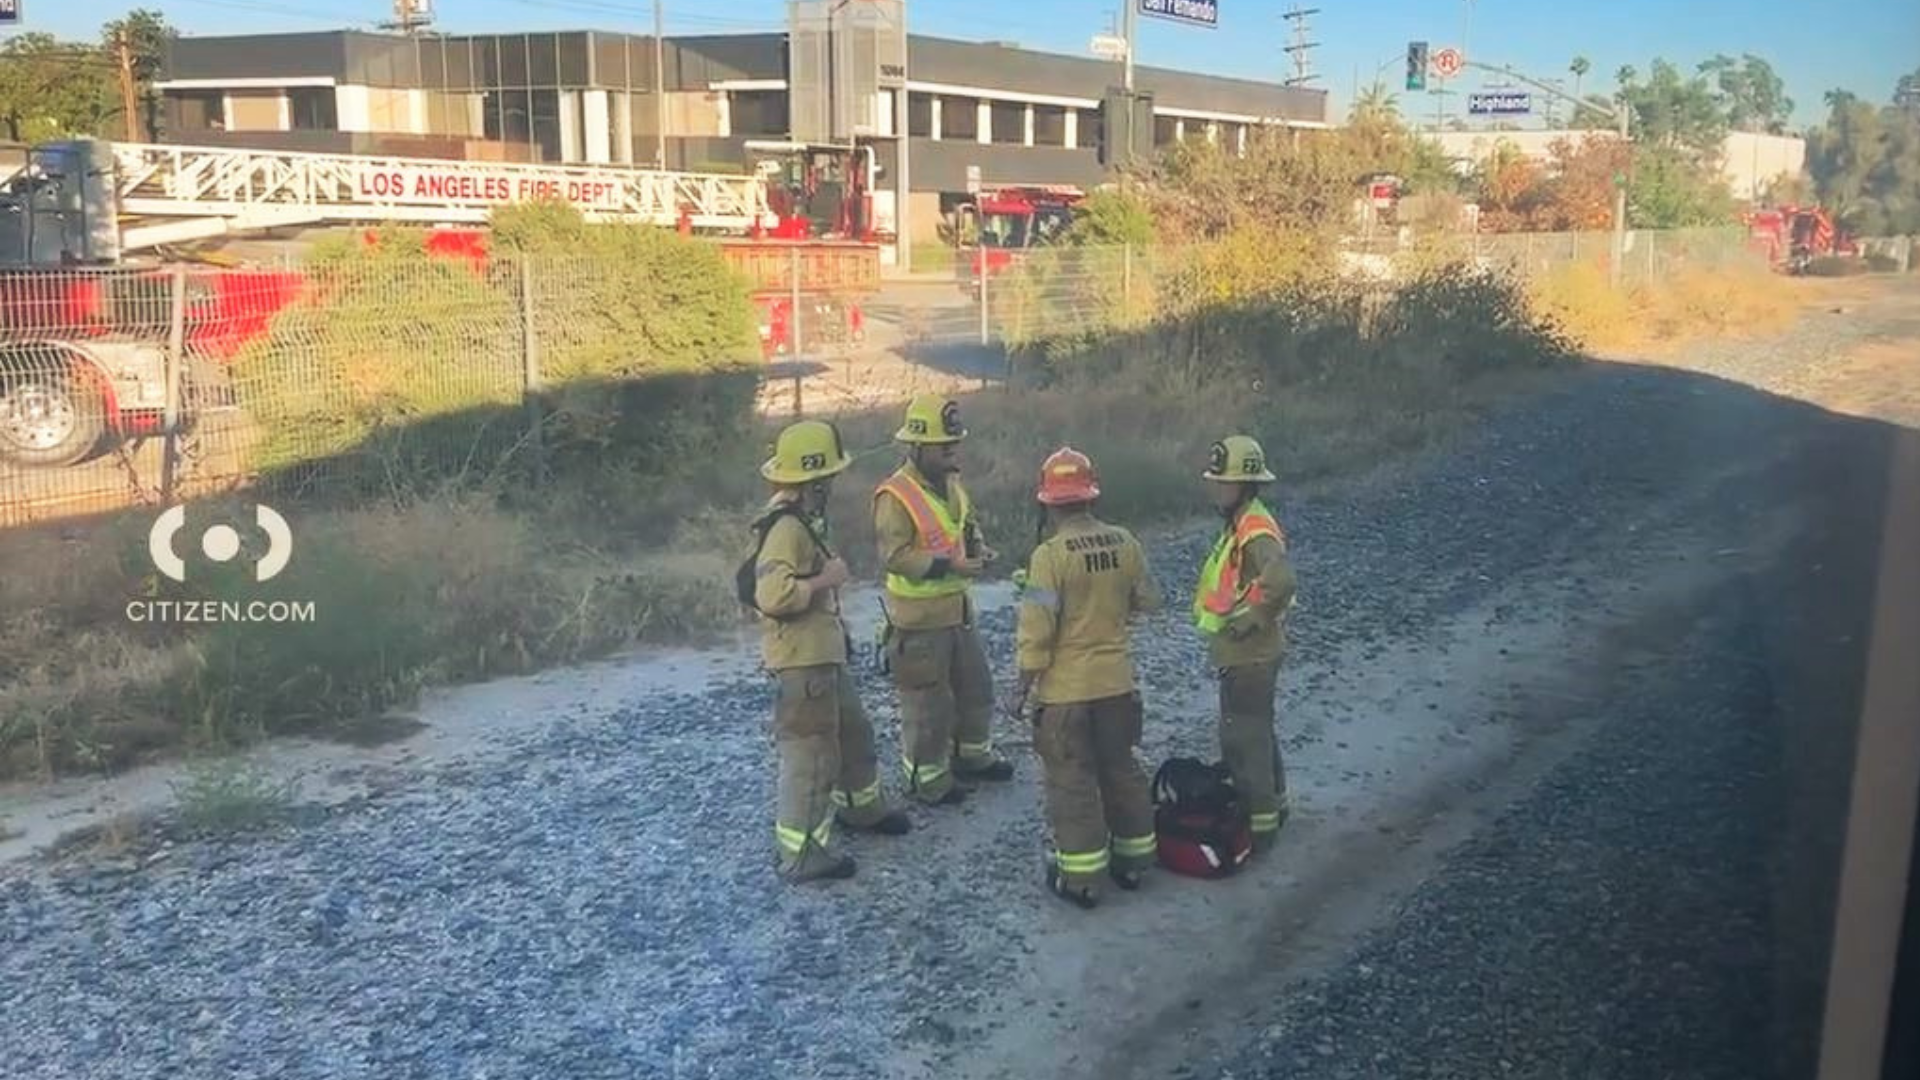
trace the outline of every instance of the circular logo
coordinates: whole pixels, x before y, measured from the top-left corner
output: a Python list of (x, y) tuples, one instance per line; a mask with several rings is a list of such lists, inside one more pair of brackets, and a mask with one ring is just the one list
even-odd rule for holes
[(945, 435), (956, 436), (964, 433), (959, 414), (959, 407), (956, 401), (948, 400), (942, 407), (940, 417)]
[(1445, 48), (1433, 53), (1433, 65), (1435, 72), (1443, 77), (1451, 77), (1456, 75), (1462, 70), (1464, 63), (1464, 56), (1458, 49), (1450, 48)]
[(1225, 474), (1228, 464), (1228, 451), (1224, 442), (1215, 442), (1209, 450), (1209, 472), (1218, 475)]

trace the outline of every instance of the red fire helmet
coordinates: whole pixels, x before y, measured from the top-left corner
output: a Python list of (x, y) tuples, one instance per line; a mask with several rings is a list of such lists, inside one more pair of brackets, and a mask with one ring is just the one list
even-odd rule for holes
[(1051, 454), (1042, 464), (1036, 497), (1039, 502), (1046, 505), (1060, 505), (1085, 502), (1098, 498), (1100, 491), (1093, 463), (1086, 455), (1069, 447), (1063, 447)]

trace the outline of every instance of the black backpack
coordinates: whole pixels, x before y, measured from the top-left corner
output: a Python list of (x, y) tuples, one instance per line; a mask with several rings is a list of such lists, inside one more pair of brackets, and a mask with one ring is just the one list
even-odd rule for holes
[(1156, 771), (1153, 783), (1157, 852), (1160, 863), (1176, 873), (1203, 878), (1223, 877), (1233, 873), (1250, 858), (1252, 841), (1249, 814), (1227, 768), (1222, 764), (1210, 764), (1191, 757), (1172, 757)]
[[(752, 523), (754, 540), (751, 551), (736, 569), (735, 581), (737, 598), (744, 607), (756, 612), (760, 611), (755, 598), (758, 576), (758, 562), (768, 534), (776, 521), (781, 517), (790, 515), (798, 517), (819, 550), (829, 559), (834, 557), (831, 550), (794, 503), (781, 503)], [(804, 578), (814, 575), (800, 575)]]

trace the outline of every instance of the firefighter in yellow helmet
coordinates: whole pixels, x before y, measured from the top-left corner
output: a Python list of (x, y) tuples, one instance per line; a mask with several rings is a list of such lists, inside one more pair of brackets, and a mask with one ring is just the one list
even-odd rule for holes
[(872, 729), (848, 670), (848, 635), (841, 616), (838, 589), (849, 579), (846, 565), (831, 549), (825, 512), (833, 478), (851, 463), (835, 427), (822, 421), (804, 420), (783, 429), (761, 473), (776, 489), (754, 531), (762, 538), (750, 566), (743, 566), (741, 588), (764, 618), (763, 663), (778, 679), (774, 724), (779, 760), (775, 832), (778, 870), (791, 881), (851, 877), (856, 865), (832, 842), (835, 819), (851, 828), (899, 836), (910, 830), (905, 814), (888, 806), (880, 790)]
[(1261, 497), (1262, 485), (1275, 481), (1259, 442), (1245, 435), (1234, 435), (1213, 444), (1204, 478), (1209, 484), (1213, 504), (1223, 518), (1223, 528), (1203, 568), (1193, 606), (1195, 624), (1208, 641), (1210, 658), (1219, 679), (1220, 715), (1218, 733), (1222, 756), (1250, 810), (1255, 851), (1270, 849), (1288, 812), (1286, 778), (1275, 730), (1275, 698), (1279, 666), (1285, 651), (1284, 616), (1295, 598), (1296, 582), (1282, 528)]
[(1035, 698), (1034, 744), (1043, 766), (1046, 811), (1055, 846), (1046, 881), (1055, 894), (1088, 909), (1096, 905), (1106, 876), (1127, 890), (1136, 889), (1156, 855), (1153, 806), (1147, 777), (1135, 753), (1144, 725), (1130, 649), (1129, 625), (1132, 615), (1157, 609), (1162, 601), (1141, 543), (1126, 529), (1097, 519), (1091, 509), (1100, 492), (1092, 461), (1078, 451), (1063, 447), (1044, 461), (1035, 498), (1045, 509), (1051, 533), (1032, 553), (1017, 619), (1016, 653), (1020, 676), (1016, 716)]
[(928, 804), (959, 802), (967, 791), (957, 781), (1011, 779), (1012, 764), (996, 755), (991, 740), (993, 690), (987, 657), (976, 627), (969, 587), (997, 556), (980, 536), (970, 499), (959, 478), (958, 445), (967, 433), (954, 400), (923, 394), (912, 399), (895, 439), (908, 447), (907, 460), (874, 492), (873, 511), (879, 554), (885, 570), (883, 604), (887, 622), (885, 656), (899, 694), (904, 762), (911, 797)]

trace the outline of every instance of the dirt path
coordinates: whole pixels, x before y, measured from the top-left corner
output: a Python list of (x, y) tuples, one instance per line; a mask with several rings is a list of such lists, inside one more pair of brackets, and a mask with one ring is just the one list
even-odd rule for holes
[[(1035, 763), (1019, 731), (1001, 731), (1021, 776), (954, 809), (916, 812), (913, 837), (855, 840), (860, 876), (825, 889), (781, 890), (768, 875), (768, 689), (740, 652), (673, 655), (434, 695), (414, 739), (375, 750), (275, 746), (276, 771), (311, 779), (321, 810), (269, 837), (133, 849), (112, 863), (0, 870), (0, 1053), (23, 1077), (269, 1072), (287, 1077), (524, 1075), (889, 1077), (1719, 1075), (1737, 1044), (1675, 1034), (1650, 1009), (1697, 1020), (1743, 987), (1802, 1002), (1813, 953), (1776, 966), (1742, 952), (1756, 935), (1784, 941), (1819, 921), (1820, 898), (1775, 889), (1775, 873), (1743, 852), (1786, 834), (1774, 806), (1796, 808), (1800, 869), (1827, 857), (1835, 740), (1810, 734), (1806, 716), (1845, 705), (1805, 657), (1844, 658), (1889, 427), (1785, 397), (1793, 392), (1904, 423), (1916, 368), (1902, 359), (1920, 297), (1886, 289), (1772, 342), (1720, 342), (1657, 367), (1605, 363), (1438, 454), (1338, 491), (1281, 499), (1303, 582), (1280, 713), (1297, 808), (1281, 848), (1237, 880), (1209, 884), (1162, 875), (1088, 914), (1044, 896)], [(1213, 750), (1211, 683), (1181, 611), (1168, 611), (1139, 636), (1149, 760)], [(1743, 913), (1714, 963), (1691, 959), (1655, 926), (1717, 908)], [(1194, 574), (1206, 536), (1195, 532), (1156, 543), (1155, 567), (1176, 596)], [(887, 762), (897, 760), (891, 694), (872, 671), (861, 679)], [(104, 787), (64, 789), (60, 810), (124, 812), (128, 791), (166, 789), (148, 774), (103, 811)], [(1002, 595), (983, 621), (996, 671), (1010, 671), (1010, 617)], [(42, 795), (0, 811), (52, 831), (73, 823)], [(1502, 987), (1492, 957), (1524, 972), (1525, 985)], [(1663, 1063), (1618, 1058), (1641, 1045), (1678, 1057)], [(1775, 902), (1750, 920), (1737, 900), (1759, 893)]]

